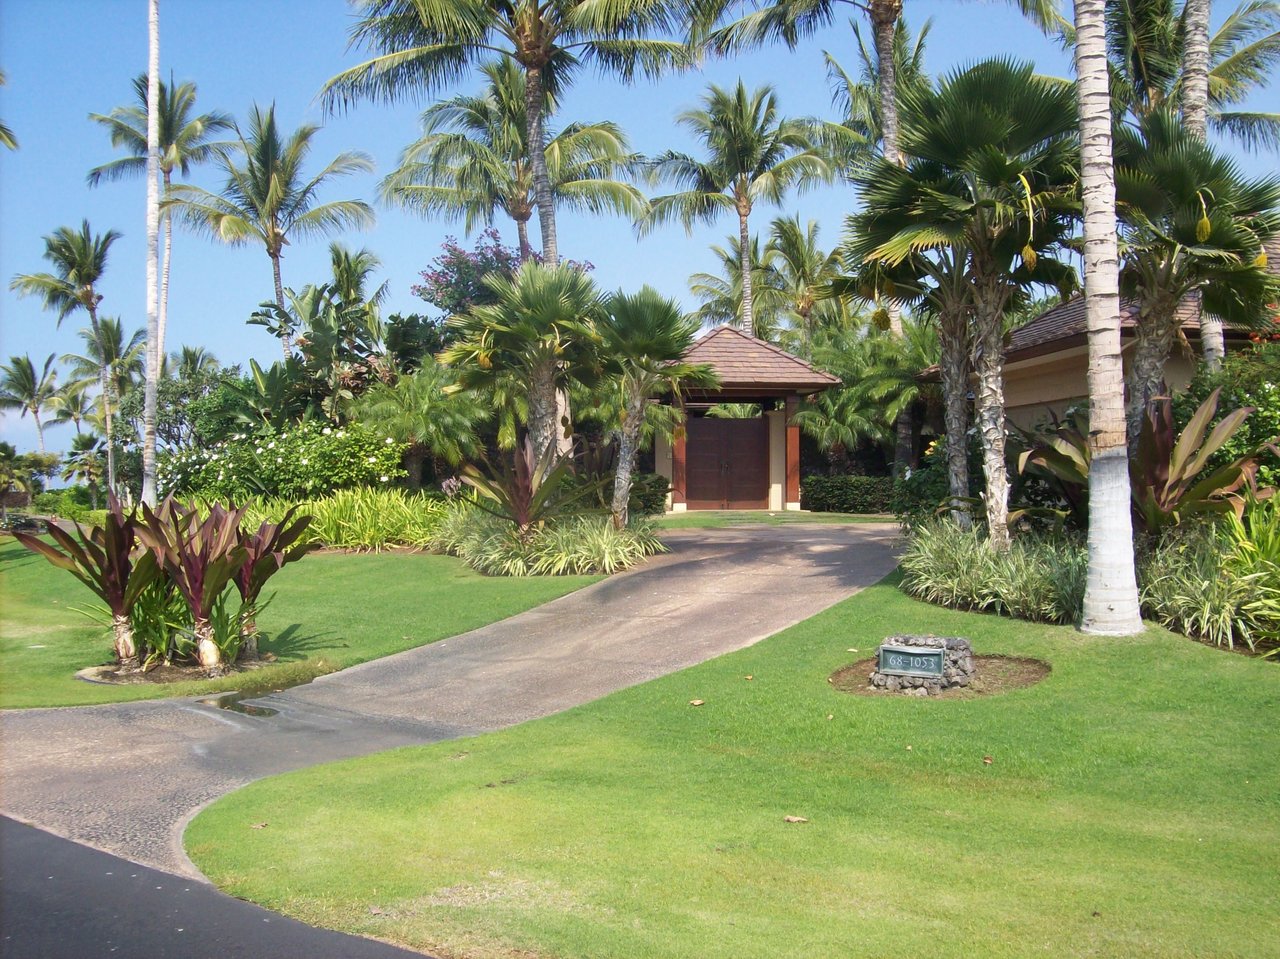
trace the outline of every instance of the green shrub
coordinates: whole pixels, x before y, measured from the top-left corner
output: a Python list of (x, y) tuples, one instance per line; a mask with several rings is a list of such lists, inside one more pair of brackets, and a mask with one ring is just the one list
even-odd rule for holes
[[(892, 511), (894, 504), (894, 483), (891, 477), (845, 476), (809, 476), (801, 483), (801, 502), (804, 509), (816, 512), (861, 513), (884, 513)], [(943, 480), (944, 488), (939, 500), (945, 495), (945, 474)]]
[(666, 509), (666, 498), (671, 488), (666, 477), (653, 473), (636, 471), (632, 475), (632, 483), (629, 500), (629, 513), (634, 516), (652, 516), (665, 514)]
[(73, 486), (62, 489), (37, 493), (32, 500), (32, 509), (36, 514), (51, 515), (73, 521), (80, 521), (90, 509), (91, 503), (87, 488), (82, 486)]
[(211, 500), (242, 502), (258, 496), (299, 500), (319, 497), (335, 491), (359, 487), (383, 487), (406, 475), (400, 465), (406, 445), (359, 425), (334, 428), (316, 423), (305, 423), (273, 437), (237, 434), (210, 449), (195, 449), (161, 456), (157, 469), (159, 485), (165, 493)]
[(995, 612), (1029, 620), (1062, 623), (1077, 621), (1082, 607), (1088, 557), (1083, 543), (1068, 537), (1033, 534), (1019, 534), (1006, 554), (991, 550), (982, 531), (962, 529), (948, 520), (935, 518), (916, 524), (901, 562), (903, 589), (911, 595), (936, 604), (960, 609)]
[(412, 493), (397, 489), (359, 488), (339, 491), (325, 497), (296, 501), (276, 498), (251, 500), (247, 503), (243, 528), (256, 529), (264, 522), (280, 523), (290, 507), (313, 517), (301, 541), (341, 549), (378, 551), (385, 548), (404, 547), (419, 549), (429, 548), (437, 528), (445, 514), (445, 503), (437, 494)]

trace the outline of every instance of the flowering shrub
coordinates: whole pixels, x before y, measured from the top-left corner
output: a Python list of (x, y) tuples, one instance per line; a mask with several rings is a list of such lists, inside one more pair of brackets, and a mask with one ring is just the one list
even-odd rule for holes
[(386, 485), (406, 475), (400, 465), (406, 445), (361, 426), (333, 427), (316, 423), (306, 423), (276, 435), (236, 434), (209, 448), (179, 452), (161, 457), (157, 470), (161, 492), (241, 502), (257, 495), (296, 500), (320, 496), (342, 489)]

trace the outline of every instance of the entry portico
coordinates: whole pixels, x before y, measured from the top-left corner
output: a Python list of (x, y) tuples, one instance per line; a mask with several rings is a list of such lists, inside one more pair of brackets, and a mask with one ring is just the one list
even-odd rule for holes
[[(655, 469), (669, 481), (668, 508), (673, 511), (708, 509), (800, 510), (799, 427), (793, 420), (802, 397), (839, 385), (839, 378), (815, 369), (801, 358), (726, 325), (703, 335), (684, 356), (686, 362), (708, 364), (720, 378), (719, 389), (687, 391), (683, 399), (688, 416), (685, 430), (670, 442), (660, 437), (655, 448)], [(764, 415), (755, 418), (733, 419), (705, 416), (707, 410), (720, 403), (759, 403)]]

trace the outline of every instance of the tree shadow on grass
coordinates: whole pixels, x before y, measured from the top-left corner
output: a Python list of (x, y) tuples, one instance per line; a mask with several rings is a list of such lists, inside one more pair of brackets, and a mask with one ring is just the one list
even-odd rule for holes
[(302, 624), (294, 623), (276, 632), (264, 634), (260, 642), (262, 651), (272, 653), (282, 662), (304, 660), (312, 654), (328, 652), (334, 650), (350, 648), (351, 643), (335, 639), (337, 634), (331, 631), (304, 633)]

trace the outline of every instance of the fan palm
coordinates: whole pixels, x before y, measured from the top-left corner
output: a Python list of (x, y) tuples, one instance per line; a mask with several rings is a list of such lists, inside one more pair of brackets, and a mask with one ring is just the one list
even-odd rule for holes
[[(96, 289), (105, 271), (109, 250), (120, 234), (112, 229), (101, 235), (93, 233), (88, 221), (84, 220), (79, 232), (64, 226), (44, 238), (45, 248), (44, 258), (52, 265), (54, 273), (19, 274), (10, 281), (10, 289), (22, 295), (40, 296), (46, 309), (56, 311), (58, 323), (80, 308), (87, 312), (95, 338), (101, 333), (97, 309), (103, 298)], [(104, 399), (104, 426), (108, 449), (108, 482), (111, 489), (115, 488), (115, 460), (110, 411)], [(98, 371), (102, 396), (108, 394), (107, 370)]]
[(1270, 176), (1248, 181), (1232, 161), (1185, 130), (1182, 120), (1167, 108), (1143, 115), (1138, 128), (1121, 127), (1114, 134), (1118, 211), (1122, 224), (1120, 291), (1138, 305), (1136, 344), (1129, 375), (1128, 432), (1132, 452), (1147, 404), (1164, 390), (1164, 368), (1181, 329), (1178, 307), (1184, 298), (1198, 293), (1206, 311), (1242, 328), (1270, 325), (1272, 304), (1280, 295), (1280, 287), (1260, 260), (1263, 239), (1280, 231), (1280, 177)]
[[(482, 225), (491, 226), (499, 212), (516, 222), (522, 262), (532, 257), (527, 228), (536, 206), (533, 170), (529, 159), (524, 72), (511, 60), (485, 64), (482, 70), (489, 82), (482, 96), (460, 96), (432, 105), (422, 116), (424, 136), (403, 151), (399, 168), (382, 181), (381, 192), (389, 202), (429, 215), (440, 214), (451, 218), (462, 217), (467, 233)], [(544, 159), (556, 205), (597, 213), (609, 210), (636, 219), (647, 209), (644, 197), (634, 186), (617, 181), (617, 175), (633, 171), (639, 160), (616, 123), (572, 124), (548, 140)], [(547, 113), (554, 112), (554, 101), (547, 97)]]
[(893, 267), (916, 254), (955, 248), (963, 251), (964, 267), (973, 288), (971, 344), (977, 381), (977, 423), (982, 438), (989, 540), (997, 550), (1008, 546), (1003, 379), (1003, 311), (1018, 290), (1032, 283), (1072, 284), (1074, 271), (1052, 257), (1066, 238), (1076, 205), (1076, 111), (1072, 87), (1035, 75), (1031, 65), (992, 59), (946, 77), (937, 90), (903, 90), (903, 151), (910, 159), (904, 169), (882, 157), (865, 164), (854, 177), (868, 212), (857, 220), (862, 234), (854, 236), (850, 251), (854, 262), (878, 262)]
[(492, 275), (484, 281), (496, 300), (492, 304), (474, 306), (467, 312), (448, 321), (459, 337), (440, 355), (443, 361), (457, 368), (458, 384), (463, 388), (491, 388), (513, 375), (518, 377), (527, 399), (528, 428), (537, 462), (557, 443), (556, 392), (573, 380), (591, 380), (596, 372), (600, 336), (594, 325), (601, 311), (601, 299), (589, 276), (567, 265), (552, 267), (529, 261), (514, 276)]
[[(218, 151), (218, 160), (228, 179), (218, 195), (191, 185), (172, 186), (166, 206), (173, 206), (188, 225), (234, 246), (252, 238), (262, 242), (272, 265), (276, 302), (281, 311), (286, 308), (280, 261), (290, 237), (318, 236), (347, 227), (364, 228), (372, 223), (373, 213), (368, 204), (360, 200), (340, 200), (316, 204), (318, 190), (331, 179), (373, 169), (370, 157), (357, 151), (342, 152), (308, 180), (303, 172), (318, 126), (305, 123), (285, 139), (277, 128), (274, 105), (264, 110), (255, 105), (250, 112), (248, 134), (239, 133), (236, 149)], [(287, 358), (292, 345), (286, 334), (282, 344)]]
[(618, 291), (606, 299), (604, 316), (598, 325), (613, 387), (618, 392), (620, 401), (619, 450), (611, 507), (614, 526), (620, 529), (627, 524), (632, 477), (645, 419), (645, 407), (651, 398), (665, 391), (677, 396), (684, 385), (712, 389), (719, 380), (708, 365), (684, 363), (683, 357), (698, 336), (698, 320), (686, 316), (675, 302), (646, 285), (633, 295)]
[(20, 411), (20, 418), (31, 412), (37, 430), (40, 452), (46, 452), (41, 417), (42, 412), (52, 407), (52, 402), (57, 393), (56, 373), (54, 369), (55, 355), (51, 353), (44, 362), (42, 369), (38, 372), (29, 355), (11, 356), (9, 364), (0, 364), (0, 409), (16, 409)]
[(676, 120), (700, 141), (708, 154), (705, 160), (669, 150), (653, 161), (654, 174), (684, 188), (680, 192), (653, 198), (649, 214), (641, 222), (642, 231), (677, 218), (690, 232), (696, 221), (712, 222), (725, 210), (733, 210), (738, 216), (742, 285), (741, 328), (754, 329), (751, 273), (749, 216), (757, 201), (780, 202), (787, 189), (804, 187), (831, 175), (831, 165), (813, 146), (808, 123), (779, 116), (776, 93), (767, 85), (749, 93), (741, 80), (732, 91), (711, 85), (699, 108), (683, 111)]
[[(194, 83), (174, 84), (172, 78), (167, 85), (161, 80), (158, 101), (160, 171), (166, 198), (169, 193), (175, 171), (186, 177), (192, 168), (213, 159), (222, 145), (212, 139), (216, 134), (234, 129), (231, 117), (218, 111), (194, 115), (197, 89)], [(90, 118), (108, 130), (113, 147), (124, 150), (128, 155), (90, 169), (87, 179), (90, 186), (127, 177), (139, 177), (145, 175), (147, 154), (148, 82), (144, 74), (132, 80), (137, 104), (117, 107), (108, 114), (90, 114)], [(170, 283), (172, 236), (172, 218), (166, 214), (163, 264), (161, 270), (158, 323), (159, 349), (163, 352), (167, 322), (167, 306)]]
[(592, 64), (629, 82), (639, 73), (653, 78), (667, 68), (687, 66), (692, 55), (685, 43), (659, 38), (677, 26), (687, 4), (676, 0), (621, 0), (605, 4), (588, 0), (556, 0), (540, 3), (487, 0), (355, 0), (357, 19), (350, 35), (352, 46), (370, 49), (376, 56), (330, 79), (321, 94), (329, 105), (348, 105), (364, 97), (390, 101), (419, 96), (455, 81), (475, 65), (504, 59), (514, 61), (525, 72), (526, 138), (539, 216), (544, 261), (551, 266), (559, 264), (554, 192), (545, 154), (545, 124), (547, 97), (557, 97), (581, 67)]
[(415, 490), (421, 487), (424, 463), (428, 457), (439, 463), (455, 467), (476, 456), (481, 448), (475, 432), (486, 414), (472, 392), (451, 390), (453, 380), (449, 372), (434, 361), (429, 361), (413, 374), (401, 376), (392, 383), (377, 383), (359, 399), (352, 413), (356, 421), (408, 445), (405, 455), (409, 486)]

